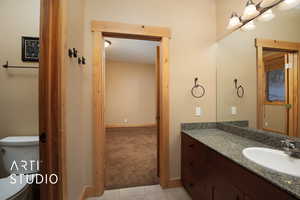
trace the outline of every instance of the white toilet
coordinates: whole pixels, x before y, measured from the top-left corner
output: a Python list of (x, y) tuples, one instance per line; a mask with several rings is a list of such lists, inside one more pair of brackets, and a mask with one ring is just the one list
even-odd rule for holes
[[(0, 200), (7, 200), (5, 199), (14, 200), (28, 200), (31, 195), (31, 187), (27, 182), (26, 176), (20, 174), (31, 174), (38, 173), (37, 167), (29, 167), (25, 170), (19, 167), (12, 167), (13, 163), (17, 163), (27, 161), (30, 163), (30, 161), (39, 161), (39, 140), (38, 136), (21, 136), (19, 137), (7, 137), (0, 140), (0, 157), (4, 166), (4, 170), (9, 174), (14, 174), (18, 175), (16, 184), (12, 184), (12, 180), (10, 176), (2, 178), (0, 178)], [(21, 176), (22, 181), (19, 180)]]

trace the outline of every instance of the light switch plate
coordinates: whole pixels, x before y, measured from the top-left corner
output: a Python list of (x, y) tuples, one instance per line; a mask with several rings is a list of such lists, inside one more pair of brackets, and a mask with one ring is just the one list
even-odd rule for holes
[(201, 116), (202, 115), (202, 111), (201, 107), (196, 107), (195, 114), (197, 116)]
[(231, 113), (232, 115), (236, 115), (237, 113), (237, 107), (233, 106), (231, 108)]

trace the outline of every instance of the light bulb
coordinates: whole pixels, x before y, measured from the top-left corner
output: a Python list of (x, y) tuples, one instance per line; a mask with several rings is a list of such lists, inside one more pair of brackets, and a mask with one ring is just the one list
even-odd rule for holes
[(284, 0), (283, 2), (279, 4), (278, 9), (281, 10), (287, 10), (297, 7), (299, 4), (300, 6), (300, 0)]
[(242, 27), (241, 29), (244, 31), (250, 31), (255, 29), (256, 27), (256, 26), (253, 21), (251, 21), (249, 22)]
[(234, 12), (233, 14), (232, 12), (231, 19), (230, 17), (229, 23), (227, 27), (227, 29), (233, 29), (237, 28), (242, 25), (241, 21), (238, 15), (236, 15), (238, 14)]
[(264, 21), (264, 22), (272, 20), (275, 16), (271, 9), (270, 9), (265, 12), (260, 16), (258, 18), (259, 21)]
[(111, 44), (111, 42), (107, 40), (105, 40), (104, 43), (104, 47), (106, 48), (110, 46)]
[(256, 6), (252, 0), (248, 0), (246, 6), (246, 7), (243, 14), (242, 19), (245, 20), (249, 20), (259, 15), (260, 14), (256, 7)]

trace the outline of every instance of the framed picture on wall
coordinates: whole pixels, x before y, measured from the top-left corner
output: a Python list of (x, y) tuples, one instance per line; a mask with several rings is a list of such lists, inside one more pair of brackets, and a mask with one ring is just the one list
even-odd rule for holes
[(22, 40), (22, 61), (25, 62), (39, 62), (39, 38), (37, 37), (24, 37), (23, 35)]

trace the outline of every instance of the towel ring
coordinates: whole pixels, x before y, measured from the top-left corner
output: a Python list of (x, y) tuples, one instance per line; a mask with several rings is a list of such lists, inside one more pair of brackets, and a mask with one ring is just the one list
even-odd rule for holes
[(245, 92), (244, 91), (244, 87), (241, 85), (238, 86), (237, 81), (239, 80), (235, 79), (234, 80), (236, 92), (238, 97), (241, 98), (243, 97)]
[[(204, 87), (201, 85), (196, 82), (198, 82), (198, 78), (195, 78), (194, 81), (194, 85), (192, 89), (191, 88), (191, 93), (193, 97), (197, 98), (201, 98), (205, 95), (206, 91)], [(200, 90), (201, 88), (202, 93), (201, 91), (200, 95), (197, 95), (195, 90), (199, 88)]]

